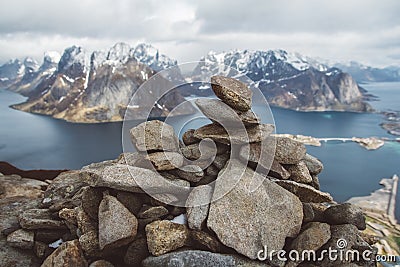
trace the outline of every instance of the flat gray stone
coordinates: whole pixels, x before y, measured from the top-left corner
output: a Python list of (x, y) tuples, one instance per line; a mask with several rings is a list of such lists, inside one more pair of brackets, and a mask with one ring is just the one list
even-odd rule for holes
[(263, 177), (236, 160), (232, 160), (220, 173), (216, 182), (213, 198), (214, 201), (210, 204), (207, 226), (216, 233), (219, 239), (223, 244), (252, 259), (256, 259), (258, 251), (266, 245), (271, 250), (279, 250), (283, 248), (286, 237), (295, 237), (299, 232), (301, 227), (303, 215), (303, 209), (300, 201), (296, 196)]
[(135, 216), (122, 204), (114, 197), (109, 195), (105, 195), (102, 200), (99, 207), (98, 222), (99, 220), (99, 228), (98, 232), (99, 236), (99, 245), (101, 250), (108, 248), (113, 248), (120, 247), (129, 243), (133, 241), (137, 233), (138, 222)]
[(139, 218), (143, 219), (154, 218), (159, 218), (168, 214), (170, 212), (165, 207), (161, 206), (151, 207), (153, 206), (149, 206), (145, 207), (139, 212), (138, 217)]
[(31, 230), (36, 229), (66, 229), (66, 227), (63, 221), (55, 219), (54, 218), (52, 214), (49, 210), (45, 209), (29, 209), (31, 210), (26, 210), (22, 212), (22, 213), (19, 217), (19, 221), (22, 228)]
[(157, 257), (152, 256), (147, 258), (143, 261), (143, 266), (146, 267), (172, 266), (187, 267), (270, 267), (266, 264), (264, 262), (254, 261), (235, 255), (231, 255), (214, 253), (208, 251), (194, 250), (184, 250), (186, 251), (171, 252), (167, 254)]
[(244, 112), (236, 111), (220, 100), (214, 99), (204, 98), (200, 98), (195, 101), (195, 103), (199, 108), (204, 115), (211, 120), (222, 125), (227, 125), (235, 127), (239, 127), (236, 125), (241, 125), (250, 126), (259, 124), (260, 122), (256, 115), (250, 110)]
[(164, 220), (162, 221), (155, 221), (151, 223), (147, 224), (145, 228), (148, 248), (150, 253), (155, 256), (159, 256), (168, 252), (175, 250), (184, 246), (187, 241), (189, 237), (189, 232), (186, 225), (178, 224), (170, 221)]
[(342, 203), (344, 204), (334, 205), (325, 210), (324, 214), (324, 218), (326, 219), (329, 224), (333, 225), (348, 224), (352, 224), (356, 226), (360, 230), (366, 230), (366, 223), (364, 214), (362, 210), (358, 207), (349, 203)]
[(146, 156), (146, 159), (150, 161), (153, 165), (157, 171), (172, 170), (181, 167), (183, 164), (184, 160), (183, 156), (179, 153), (175, 152), (168, 152), (162, 151), (164, 152), (157, 152), (151, 153)]
[(221, 99), (225, 103), (234, 109), (242, 111), (246, 111), (251, 108), (252, 100), (252, 92), (247, 85), (240, 81), (236, 79), (231, 78), (222, 76), (212, 76), (211, 79), (211, 83), (212, 89), (217, 97)]
[(204, 176), (204, 172), (201, 167), (200, 167), (196, 165), (188, 165), (178, 168), (172, 172), (181, 178), (186, 180), (190, 182), (197, 182), (201, 180)]
[(82, 177), (91, 187), (106, 187), (119, 190), (136, 193), (144, 193), (144, 189), (148, 193), (158, 193), (187, 194), (191, 188), (183, 187), (181, 182), (174, 183), (174, 181), (166, 179), (156, 172), (148, 169), (120, 164), (113, 164), (113, 165), (105, 167), (102, 171), (96, 172), (89, 170), (81, 172)]
[(303, 159), (306, 164), (308, 169), (309, 169), (310, 174), (315, 175), (317, 175), (322, 172), (323, 168), (323, 166), (322, 162), (315, 157), (307, 153)]
[(13, 232), (7, 236), (7, 243), (12, 247), (24, 249), (32, 249), (34, 245), (34, 233), (35, 232), (22, 229), (20, 229)]
[(298, 164), (285, 165), (285, 169), (290, 173), (290, 177), (289, 178), (294, 181), (300, 183), (308, 184), (312, 182), (314, 180), (313, 179), (304, 161), (300, 161)]
[(332, 196), (328, 193), (324, 192), (322, 192), (309, 185), (308, 185), (287, 180), (276, 180), (275, 183), (276, 183), (287, 190), (294, 194), (303, 202), (320, 203), (325, 202), (329, 202), (333, 201), (333, 200)]
[(144, 122), (135, 127), (130, 130), (130, 134), (132, 142), (136, 147), (140, 151), (178, 151), (179, 145), (177, 136), (175, 134), (173, 127), (161, 121), (157, 120), (153, 120), (151, 121)]
[(267, 138), (274, 130), (274, 126), (270, 124), (261, 124), (249, 127), (245, 129), (244, 127), (236, 129), (228, 126), (228, 131), (230, 131), (231, 135), (221, 126), (215, 123), (212, 123), (199, 128), (195, 131), (194, 136), (201, 139), (209, 138), (217, 142), (225, 144), (244, 144), (248, 143), (259, 142)]
[(208, 214), (209, 206), (210, 201), (211, 203), (212, 193), (212, 187), (206, 185), (202, 185), (194, 188), (189, 195), (186, 202), (186, 212), (188, 223), (189, 229), (201, 230), (202, 226), (207, 218)]
[(302, 160), (305, 157), (306, 153), (306, 149), (305, 145), (299, 142), (286, 137), (275, 137), (276, 142), (275, 155), (275, 160), (282, 164), (296, 164)]

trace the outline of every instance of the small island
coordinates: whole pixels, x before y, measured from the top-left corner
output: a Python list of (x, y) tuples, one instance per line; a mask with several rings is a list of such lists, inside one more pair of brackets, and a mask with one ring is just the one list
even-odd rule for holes
[(306, 145), (317, 146), (321, 146), (321, 142), (337, 141), (348, 142), (355, 142), (365, 148), (369, 150), (374, 150), (378, 149), (384, 145), (385, 141), (392, 142), (400, 142), (400, 138), (393, 139), (373, 137), (362, 138), (358, 137), (344, 138), (335, 137), (331, 138), (320, 138), (309, 136), (302, 135), (284, 134), (275, 134), (275, 136), (287, 137), (300, 142)]

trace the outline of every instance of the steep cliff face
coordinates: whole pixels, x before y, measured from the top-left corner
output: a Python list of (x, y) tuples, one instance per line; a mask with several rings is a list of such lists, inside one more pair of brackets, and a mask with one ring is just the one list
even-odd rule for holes
[(244, 74), (254, 81), (256, 86), (263, 92), (270, 104), (286, 108), (305, 111), (312, 110), (366, 111), (370, 110), (369, 105), (364, 102), (361, 90), (354, 79), (348, 74), (336, 68), (331, 68), (312, 59), (298, 54), (290, 54), (283, 50), (267, 51), (232, 51), (225, 53), (218, 53), (211, 52), (205, 57), (201, 59), (199, 64), (194, 71), (193, 76), (199, 78), (210, 74), (218, 74), (229, 75), (231, 71), (228, 67), (230, 67), (238, 70), (239, 74)]
[[(133, 48), (123, 43), (118, 43), (108, 51), (98, 51), (88, 54), (83, 48), (75, 46), (66, 49), (59, 62), (56, 70), (49, 76), (41, 80), (30, 92), (28, 102), (13, 106), (18, 109), (30, 112), (50, 115), (62, 119), (75, 122), (93, 122), (116, 121), (122, 120), (133, 93), (146, 81), (159, 70), (176, 65), (176, 61), (172, 60), (165, 56), (158, 54), (158, 50), (150, 46), (143, 44)], [(172, 108), (185, 100), (179, 93), (173, 93), (161, 99), (150, 115), (155, 116), (166, 116)], [(140, 103), (143, 108), (154, 105), (154, 101), (150, 98)], [(189, 113), (193, 111), (192, 107), (187, 105), (185, 112)], [(137, 113), (137, 118), (143, 118), (142, 114)]]

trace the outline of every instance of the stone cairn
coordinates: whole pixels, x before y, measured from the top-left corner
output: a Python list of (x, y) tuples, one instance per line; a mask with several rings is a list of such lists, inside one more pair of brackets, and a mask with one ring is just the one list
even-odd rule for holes
[[(373, 240), (360, 231), (366, 228), (365, 218), (361, 210), (350, 204), (336, 204), (329, 194), (319, 190), (318, 174), (322, 171), (323, 165), (319, 160), (308, 154), (303, 144), (288, 138), (272, 134), (274, 126), (261, 123), (251, 109), (252, 92), (245, 84), (234, 79), (214, 75), (211, 81), (213, 90), (219, 99), (198, 99), (195, 104), (213, 122), (198, 129), (185, 131), (180, 142), (171, 126), (157, 120), (144, 122), (129, 131), (137, 152), (123, 153), (118, 159), (89, 165), (78, 171), (70, 171), (61, 174), (49, 184), (39, 207), (21, 212), (18, 226), (5, 232), (9, 245), (23, 249), (31, 249), (43, 261), (42, 266), (278, 266), (376, 266), (375, 262), (353, 259), (289, 259), (285, 261), (269, 251), (296, 251), (300, 254), (307, 250), (316, 251), (317, 258), (325, 248), (376, 252), (372, 246)], [(229, 135), (218, 121), (232, 122), (232, 110), (243, 124), (249, 144), (246, 149), (237, 150), (238, 157), (232, 157), (231, 149), (234, 143), (240, 146), (243, 139), (242, 131), (234, 131)], [(263, 140), (274, 140), (275, 154), (264, 153), (272, 160), (264, 160), (262, 153), (265, 149), (260, 145)], [(259, 181), (258, 186), (251, 188), (252, 181)], [(210, 146), (206, 139), (214, 140), (214, 147)], [(174, 205), (182, 200), (185, 205)], [(234, 186), (229, 182), (230, 178), (235, 181)]]

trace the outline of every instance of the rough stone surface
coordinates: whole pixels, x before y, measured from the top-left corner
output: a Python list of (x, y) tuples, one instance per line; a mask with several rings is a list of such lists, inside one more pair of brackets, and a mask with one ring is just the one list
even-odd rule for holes
[(157, 207), (147, 206), (149, 207), (144, 207), (138, 214), (138, 218), (144, 219), (151, 218), (159, 218), (168, 214), (168, 209), (162, 206), (155, 206)]
[(317, 175), (322, 172), (323, 168), (323, 166), (322, 162), (315, 157), (307, 153), (303, 159), (306, 164), (306, 165), (309, 170), (310, 174), (315, 175)]
[(17, 175), (6, 175), (8, 176), (1, 175), (0, 192), (0, 198), (8, 198), (20, 196), (24, 196), (32, 198), (37, 198), (42, 196), (44, 190), (48, 185), (47, 183), (37, 180), (33, 179), (23, 178)]
[(136, 152), (123, 152), (125, 153), (121, 153), (116, 162), (118, 164), (124, 164), (134, 166), (138, 166), (138, 164), (144, 160), (144, 155), (140, 153)]
[(285, 165), (285, 169), (289, 171), (290, 175), (290, 179), (296, 182), (303, 183), (308, 184), (306, 183), (311, 183), (313, 180), (312, 176), (310, 174), (305, 162), (304, 161), (300, 161), (299, 163), (291, 165)]
[(200, 245), (200, 249), (205, 248), (210, 251), (213, 252), (220, 252), (221, 250), (222, 245), (218, 240), (217, 238), (203, 231), (193, 230), (191, 231), (190, 232), (190, 236), (192, 240), (196, 243)]
[(303, 205), (303, 224), (305, 224), (309, 222), (313, 221), (315, 216), (314, 211), (311, 204), (309, 203), (302, 203)]
[(312, 182), (309, 184), (313, 187), (318, 190), (320, 190), (320, 184), (319, 179), (317, 175), (312, 175)]
[(186, 204), (186, 213), (188, 221), (188, 226), (192, 229), (201, 230), (203, 224), (207, 218), (208, 214), (209, 206), (210, 201), (211, 203), (212, 192), (212, 188), (207, 185), (203, 185), (193, 188), (187, 199)]
[(179, 145), (177, 136), (175, 134), (173, 127), (165, 123), (158, 120), (153, 120), (151, 121), (144, 122), (135, 127), (130, 130), (130, 135), (133, 143), (139, 151), (161, 151), (159, 150), (168, 151), (178, 151)]
[(105, 248), (113, 248), (122, 246), (127, 244), (134, 240), (137, 233), (138, 222), (135, 216), (122, 204), (114, 197), (109, 195), (105, 195), (99, 207), (99, 244), (101, 251)]
[(217, 155), (214, 160), (213, 163), (214, 166), (219, 170), (220, 170), (224, 167), (226, 163), (229, 159), (230, 155), (228, 154), (220, 154), (222, 155)]
[(305, 145), (299, 142), (286, 137), (275, 137), (276, 141), (275, 158), (275, 160), (282, 164), (296, 164), (302, 160), (305, 157), (306, 151)]
[(82, 207), (85, 212), (93, 219), (97, 219), (98, 215), (98, 208), (102, 199), (103, 193), (102, 195), (103, 189), (89, 187), (85, 187), (82, 191)]
[(183, 164), (184, 160), (183, 156), (179, 153), (175, 152), (168, 152), (162, 151), (164, 152), (157, 152), (151, 153), (146, 156), (147, 159), (151, 161), (156, 170), (161, 171), (168, 170), (172, 170), (181, 167)]
[(27, 229), (66, 229), (66, 227), (63, 221), (54, 218), (54, 216), (46, 209), (31, 209), (29, 210), (25, 210), (19, 217), (19, 221), (22, 228)]
[(195, 137), (194, 136), (195, 129), (188, 129), (182, 136), (182, 140), (184, 144), (188, 146), (189, 145), (194, 144), (200, 142), (200, 139), (199, 139)]
[(187, 165), (173, 171), (174, 173), (175, 174), (181, 178), (186, 180), (190, 182), (197, 182), (201, 180), (204, 176), (204, 172), (201, 167), (200, 167), (196, 165)]
[[(301, 233), (294, 239), (290, 246), (290, 250), (294, 250), (298, 252), (301, 256), (304, 250), (309, 250), (316, 251), (324, 245), (331, 237), (330, 227), (327, 223), (314, 222), (305, 225)], [(288, 267), (297, 266), (301, 261), (300, 259), (299, 261), (290, 262), (284, 265)]]
[(211, 99), (201, 98), (194, 101), (204, 115), (208, 118), (214, 122), (224, 125), (233, 126), (240, 125), (242, 121), (244, 125), (249, 126), (259, 124), (259, 120), (255, 114), (250, 110), (244, 112), (236, 111), (231, 108), (221, 101), (216, 99)]
[(360, 230), (366, 230), (366, 225), (365, 218), (362, 210), (358, 207), (349, 203), (342, 203), (344, 204), (336, 205), (332, 206), (325, 210), (324, 216), (328, 223), (333, 225), (346, 224), (352, 224), (356, 226)]
[(148, 248), (151, 254), (155, 256), (158, 256), (177, 249), (184, 246), (187, 241), (189, 236), (189, 232), (186, 226), (181, 224), (174, 223), (166, 220), (161, 221), (156, 221), (146, 225), (145, 229), (146, 233)]
[(143, 204), (143, 198), (139, 196), (143, 194), (139, 194), (131, 193), (129, 192), (119, 191), (116, 196), (119, 202), (120, 201), (132, 214), (137, 215), (141, 208)]
[[(302, 205), (298, 198), (294, 195), (256, 173), (236, 160), (231, 160), (231, 162), (219, 175), (216, 184), (213, 198), (222, 196), (223, 197), (211, 203), (207, 222), (207, 226), (216, 233), (220, 241), (225, 245), (233, 248), (238, 252), (252, 259), (256, 259), (258, 251), (265, 245), (271, 250), (279, 250), (283, 248), (286, 238), (296, 236), (300, 230), (303, 216)], [(239, 182), (231, 178), (233, 177), (240, 177)], [(226, 189), (232, 188), (232, 183), (236, 184), (230, 191)], [(255, 189), (256, 185), (260, 185)]]
[(72, 240), (74, 241), (69, 241), (62, 244), (48, 257), (46, 259), (40, 267), (69, 267), (73, 266), (86, 267), (89, 265), (85, 259), (78, 240)]
[(144, 238), (139, 238), (134, 241), (130, 244), (124, 257), (124, 262), (129, 265), (134, 266), (140, 266), (142, 261), (151, 254), (148, 251), (146, 239), (143, 237)]
[(332, 196), (328, 193), (317, 190), (316, 189), (309, 185), (298, 183), (293, 181), (285, 180), (276, 180), (275, 183), (276, 183), (287, 190), (294, 194), (303, 202), (311, 202), (315, 203), (328, 202), (334, 201), (333, 200)]
[(187, 267), (268, 267), (270, 266), (262, 262), (257, 261), (253, 261), (241, 257), (230, 255), (214, 253), (208, 251), (192, 250), (187, 250), (185, 251), (173, 252), (157, 257), (152, 256), (147, 258), (143, 261), (143, 266), (146, 267), (172, 266)]
[[(324, 249), (339, 249), (343, 250), (344, 255), (348, 250), (358, 250), (360, 255), (367, 250), (373, 253), (368, 254), (371, 259), (373, 259), (377, 253), (377, 249), (371, 246), (366, 242), (362, 239), (356, 226), (349, 224), (343, 224), (341, 225), (333, 225), (330, 227), (331, 235), (331, 239), (321, 248)], [(323, 261), (319, 262), (320, 266), (334, 267), (339, 266), (357, 266), (355, 263), (350, 260), (346, 260), (346, 257), (341, 258), (337, 258), (335, 261), (331, 260), (326, 256)], [(376, 262), (368, 262), (362, 261), (358, 262), (358, 266), (373, 267), (371, 266), (376, 266)], [(338, 247), (338, 240), (345, 240), (346, 243), (344, 247)], [(340, 244), (344, 244), (342, 241)]]
[[(60, 202), (64, 202), (68, 199), (72, 199), (75, 194), (83, 187), (87, 185), (85, 181), (81, 179), (80, 174), (79, 176), (80, 171), (67, 171), (69, 172), (64, 172), (59, 175), (54, 179), (52, 181), (47, 188), (44, 194), (42, 205), (44, 208), (48, 208), (53, 205), (55, 205)], [(66, 207), (64, 206), (60, 206), (59, 209)], [(75, 204), (80, 204), (79, 202)]]
[(143, 168), (136, 167), (119, 164), (115, 164), (110, 166), (105, 167), (101, 173), (101, 174), (88, 171), (82, 172), (81, 174), (90, 185), (94, 187), (108, 187), (114, 189), (136, 193), (144, 193), (143, 188), (145, 188), (146, 192), (163, 193), (182, 193), (184, 194), (188, 192), (189, 188), (182, 187), (180, 184), (176, 185), (169, 180), (168, 181), (159, 174), (153, 171)]
[(107, 261), (103, 260), (98, 260), (94, 262), (93, 262), (88, 266), (90, 267), (114, 267), (114, 265)]
[(246, 111), (251, 108), (252, 100), (252, 92), (247, 85), (242, 82), (232, 78), (221, 76), (212, 76), (211, 79), (211, 83), (212, 89), (217, 97), (221, 99), (225, 103), (234, 109), (242, 111)]
[(23, 249), (32, 249), (34, 245), (34, 233), (33, 231), (29, 231), (22, 229), (20, 229), (13, 232), (7, 236), (7, 242), (10, 246)]
[(225, 144), (241, 144), (248, 143), (259, 142), (263, 140), (269, 136), (274, 130), (274, 126), (270, 124), (261, 124), (249, 127), (245, 131), (243, 127), (239, 129), (228, 128), (231, 132), (230, 136), (228, 133), (223, 127), (215, 123), (212, 123), (199, 128), (195, 131), (194, 136), (201, 139), (209, 138), (217, 142)]
[[(290, 174), (278, 161), (274, 160), (274, 154), (273, 147), (275, 146), (273, 138), (269, 138), (263, 142), (265, 143), (258, 142), (249, 144), (249, 152), (246, 146), (241, 147), (239, 155), (242, 161), (246, 162), (247, 160), (254, 165), (257, 171), (264, 174), (268, 174), (275, 178), (282, 179), (289, 179)], [(264, 150), (261, 148), (265, 148)]]

